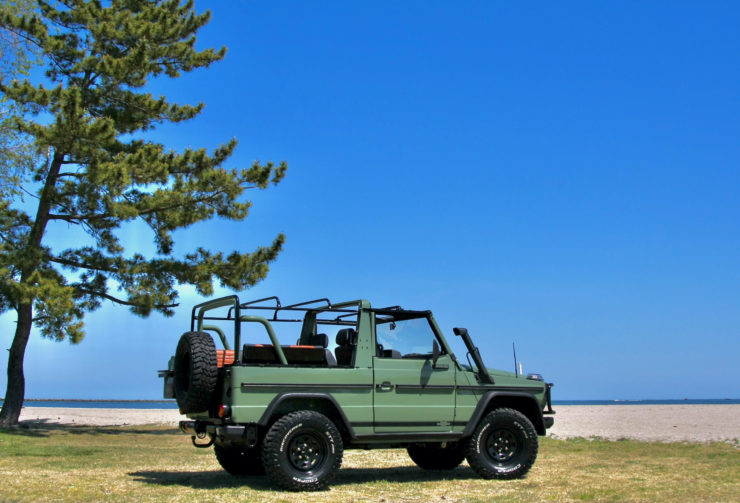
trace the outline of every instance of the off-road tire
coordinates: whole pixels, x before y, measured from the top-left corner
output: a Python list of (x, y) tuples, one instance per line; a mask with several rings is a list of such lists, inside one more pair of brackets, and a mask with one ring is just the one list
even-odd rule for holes
[(500, 408), (489, 412), (478, 424), (465, 449), (465, 456), (472, 469), (480, 476), (487, 479), (507, 479), (520, 478), (528, 472), (536, 459), (538, 448), (538, 440), (536, 432), (530, 420), (520, 412), (512, 409)]
[(214, 453), (220, 465), (229, 473), (233, 475), (243, 476), (256, 475), (264, 475), (265, 473), (261, 457), (261, 452), (259, 448), (251, 448), (232, 446), (224, 446), (216, 444), (214, 447)]
[(461, 443), (452, 445), (434, 444), (415, 444), (408, 447), (407, 450), (410, 457), (415, 463), (419, 467), (426, 470), (450, 470), (460, 465), (465, 458), (465, 445)]
[(176, 350), (174, 366), (175, 392), (177, 403), (182, 414), (206, 411), (210, 406), (217, 383), (217, 375), (218, 371), (216, 350), (214, 342), (211, 336), (204, 332), (186, 332), (181, 336)]
[(339, 470), (343, 454), (343, 444), (341, 436), (337, 428), (331, 420), (322, 414), (314, 411), (303, 410), (287, 414), (275, 422), (268, 431), (263, 442), (262, 458), (265, 471), (278, 487), (294, 491), (312, 491), (326, 488)]

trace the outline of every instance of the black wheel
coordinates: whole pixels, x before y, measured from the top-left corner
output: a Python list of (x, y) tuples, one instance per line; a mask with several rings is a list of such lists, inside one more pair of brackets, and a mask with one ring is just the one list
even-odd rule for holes
[(261, 458), (261, 452), (259, 448), (251, 448), (232, 446), (223, 446), (218, 444), (214, 446), (214, 453), (220, 465), (229, 473), (233, 475), (264, 475), (264, 469)]
[(449, 470), (458, 466), (465, 459), (465, 450), (463, 444), (415, 444), (408, 447), (407, 450), (409, 455), (416, 465), (425, 470)]
[(181, 336), (176, 350), (174, 366), (175, 390), (176, 399), (181, 413), (199, 412), (208, 410), (217, 384), (217, 359), (215, 345), (211, 336), (203, 332), (187, 332)]
[(333, 422), (324, 415), (314, 411), (297, 411), (284, 416), (274, 423), (268, 432), (263, 443), (262, 456), (265, 471), (277, 485), (283, 488), (296, 491), (307, 490), (318, 490), (327, 487), (338, 471), (342, 461), (343, 445), (339, 432)]
[(516, 410), (505, 408), (493, 410), (480, 421), (466, 447), (465, 455), (471, 467), (483, 478), (509, 479), (522, 477), (528, 472), (536, 459), (538, 448), (538, 440), (536, 432), (532, 424), (526, 416)]

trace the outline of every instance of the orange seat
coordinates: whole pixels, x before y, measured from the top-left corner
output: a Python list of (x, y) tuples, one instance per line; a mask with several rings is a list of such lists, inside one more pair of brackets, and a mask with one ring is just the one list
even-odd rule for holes
[(217, 357), (217, 364), (219, 368), (228, 365), (233, 365), (235, 358), (235, 354), (234, 350), (226, 350), (216, 349)]

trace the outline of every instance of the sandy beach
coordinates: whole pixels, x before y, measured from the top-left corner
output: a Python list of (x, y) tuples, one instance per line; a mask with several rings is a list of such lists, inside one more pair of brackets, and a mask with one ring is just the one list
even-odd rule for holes
[(178, 422), (187, 418), (179, 414), (177, 409), (141, 409), (107, 408), (39, 407), (23, 407), (21, 412), (20, 421), (24, 423), (64, 424), (77, 425), (118, 426), (152, 424), (177, 426)]
[(548, 431), (548, 435), (557, 438), (588, 437), (599, 437), (611, 440), (626, 438), (647, 441), (676, 442), (740, 441), (740, 404), (718, 404), (716, 405), (612, 405), (590, 406), (556, 406), (555, 425)]
[[(648, 441), (679, 442), (737, 441), (740, 437), (740, 404), (723, 404), (719, 405), (617, 405), (595, 406), (556, 406), (555, 426), (548, 430), (548, 435), (556, 438), (597, 437), (613, 440), (625, 438)], [(25, 423), (113, 426), (151, 424), (176, 425), (183, 417), (174, 409), (119, 409), (24, 407), (20, 419)]]

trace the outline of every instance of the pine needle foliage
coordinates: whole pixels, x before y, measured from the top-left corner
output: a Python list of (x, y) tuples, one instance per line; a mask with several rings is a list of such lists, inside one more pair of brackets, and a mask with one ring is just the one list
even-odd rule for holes
[[(30, 136), (44, 159), (27, 174), (36, 192), (35, 211), (27, 212), (10, 197), (0, 199), (0, 312), (16, 310), (19, 318), (9, 362), (6, 407), (14, 386), (23, 388), (22, 358), (32, 325), (46, 338), (79, 342), (84, 336), (83, 314), (99, 307), (104, 300), (128, 306), (137, 315), (148, 316), (153, 310), (170, 316), (177, 299), (177, 285), (193, 285), (200, 295), (211, 295), (215, 279), (229, 289), (243, 290), (264, 278), (283, 245), (284, 235), (278, 235), (271, 244), (249, 253), (211, 251), (201, 248), (178, 258), (173, 253), (173, 232), (213, 218), (243, 220), (251, 205), (243, 196), (246, 188), (265, 188), (282, 180), (288, 165), (257, 162), (246, 168), (224, 168), (237, 143), (233, 139), (210, 152), (200, 148), (176, 152), (146, 138), (145, 133), (164, 123), (176, 123), (195, 118), (205, 105), (178, 104), (145, 91), (146, 82), (155, 77), (176, 77), (223, 59), (226, 48), (196, 50), (196, 32), (210, 20), (210, 13), (195, 13), (193, 1), (169, 0), (75, 0), (39, 1), (36, 13), (23, 15), (0, 9), (0, 26), (37, 48), (43, 58), (44, 82), (2, 79), (0, 91), (7, 100), (34, 111), (14, 121), (17, 132)], [(125, 251), (119, 235), (123, 224), (139, 220), (151, 228), (157, 252), (153, 258)], [(78, 247), (57, 251), (43, 241), (48, 224), (63, 223), (83, 229), (91, 240)], [(0, 425), (8, 422), (4, 405)], [(20, 376), (12, 368), (20, 358)]]

